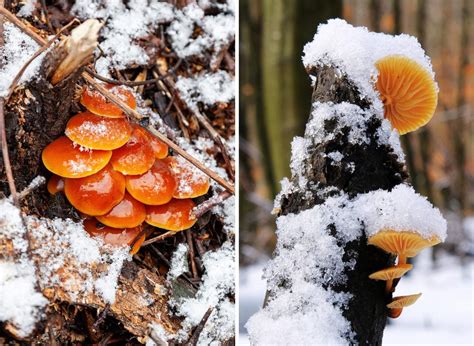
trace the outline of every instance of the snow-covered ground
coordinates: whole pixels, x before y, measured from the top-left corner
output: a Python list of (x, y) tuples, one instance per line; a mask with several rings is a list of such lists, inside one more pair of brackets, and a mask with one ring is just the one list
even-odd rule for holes
[[(411, 275), (403, 278), (397, 287), (396, 295), (412, 294), (422, 292), (422, 296), (413, 306), (406, 308), (398, 319), (391, 320), (384, 333), (384, 345), (430, 344), (459, 345), (474, 345), (474, 261), (467, 259), (465, 266), (461, 266), (459, 259), (451, 256), (442, 256), (438, 262), (438, 267), (433, 268), (430, 258), (431, 254), (430, 250), (426, 250), (417, 257)], [(265, 260), (260, 263), (240, 270), (240, 320), (239, 324), (240, 332), (239, 345), (249, 345), (249, 340), (244, 326), (250, 316), (254, 314), (261, 307), (265, 293), (265, 283), (261, 278)]]

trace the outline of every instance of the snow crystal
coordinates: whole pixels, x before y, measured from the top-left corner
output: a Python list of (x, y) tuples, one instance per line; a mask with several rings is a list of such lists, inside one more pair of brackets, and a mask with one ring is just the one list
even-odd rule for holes
[(175, 301), (170, 302), (175, 308), (178, 315), (185, 318), (182, 324), (182, 328), (178, 333), (178, 339), (186, 339), (189, 333), (200, 321), (209, 308), (213, 308), (213, 311), (200, 336), (198, 345), (207, 345), (213, 342), (221, 342), (228, 339), (234, 335), (234, 303), (230, 302), (227, 296), (234, 293), (234, 273), (235, 267), (234, 248), (230, 242), (225, 242), (221, 248), (215, 251), (206, 253), (203, 257), (203, 265), (206, 271), (202, 279), (203, 281), (198, 290), (194, 298), (181, 298)]
[[(23, 66), (36, 52), (40, 48), (37, 43), (13, 24), (8, 22), (3, 23), (4, 30), (3, 33), (4, 44), (0, 47), (0, 96), (6, 96), (13, 80)], [(37, 74), (45, 53), (43, 53), (32, 62), (25, 71), (20, 79), (19, 83), (25, 83), (34, 78)]]
[(130, 259), (129, 250), (127, 247), (121, 247), (110, 255), (109, 261), (111, 262), (109, 266), (108, 272), (97, 279), (95, 283), (95, 287), (99, 294), (107, 303), (111, 304), (115, 302), (115, 298), (118, 280), (124, 261)]
[(117, 68), (122, 69), (134, 64), (145, 65), (148, 61), (148, 57), (144, 49), (138, 45), (137, 40), (145, 37), (154, 31), (160, 23), (169, 22), (174, 18), (173, 5), (155, 0), (150, 1), (144, 0), (135, 0), (129, 1), (126, 6), (124, 2), (116, 0), (112, 1), (101, 1), (77, 0), (72, 8), (71, 13), (82, 19), (96, 18), (105, 20), (106, 24), (101, 33), (103, 40), (100, 44), (100, 48), (106, 53), (107, 63), (102, 60), (98, 67), (105, 73), (104, 69), (112, 65)]
[(417, 233), (426, 238), (437, 236), (443, 241), (446, 237), (447, 222), (437, 208), (436, 208), (424, 197), (415, 192), (413, 188), (404, 184), (399, 184), (390, 191), (382, 190), (373, 191), (368, 193), (359, 195), (354, 202), (355, 208), (364, 222), (366, 229), (367, 235), (370, 236), (384, 229), (388, 229), (396, 231), (412, 231)]
[(167, 276), (168, 280), (172, 280), (177, 278), (184, 273), (189, 272), (188, 261), (188, 247), (186, 244), (180, 243), (174, 252), (171, 261), (171, 265)]
[(226, 71), (219, 71), (215, 73), (208, 73), (198, 76), (189, 78), (179, 77), (176, 83), (176, 86), (180, 93), (181, 98), (183, 99), (190, 108), (196, 108), (198, 102), (211, 106), (219, 102), (228, 102), (234, 99), (235, 95), (234, 86), (234, 79)]
[[(195, 3), (192, 3), (180, 10), (176, 10), (176, 17), (167, 30), (173, 48), (180, 58), (184, 58), (195, 55), (200, 55), (205, 51), (211, 49), (218, 51), (224, 46), (232, 42), (235, 34), (235, 18), (233, 14), (227, 14), (221, 13), (214, 16), (205, 16), (203, 9)], [(202, 31), (196, 38), (194, 35), (196, 26), (202, 27)]]
[[(47, 305), (47, 300), (41, 293), (36, 290), (36, 280), (34, 263), (28, 258), (27, 253), (28, 244), (26, 240), (26, 230), (24, 226), (20, 215), (20, 211), (7, 200), (4, 199), (0, 201), (0, 238), (7, 241), (12, 241), (14, 253), (9, 254), (15, 258), (7, 258), (0, 260), (0, 321), (5, 322), (10, 321), (18, 330), (19, 335), (25, 337), (31, 333), (42, 314), (42, 308)], [(7, 252), (1, 255), (8, 256)]]
[(215, 206), (212, 210), (214, 214), (222, 218), (224, 226), (223, 229), (228, 235), (235, 233), (235, 196), (231, 196), (221, 203)]
[(304, 47), (303, 63), (307, 68), (324, 64), (334, 65), (342, 71), (346, 72), (349, 79), (353, 81), (361, 93), (362, 98), (367, 98), (381, 107), (381, 102), (374, 88), (378, 73), (374, 63), (380, 59), (390, 55), (402, 55), (414, 60), (426, 69), (434, 79), (434, 74), (430, 60), (415, 37), (404, 34), (395, 36), (382, 33), (369, 32), (366, 27), (354, 27), (341, 19), (331, 19), (325, 24), (320, 25), (312, 41)]
[(26, 0), (20, 9), (16, 14), (19, 17), (27, 17), (32, 16), (33, 12), (35, 9), (37, 2), (37, 0)]

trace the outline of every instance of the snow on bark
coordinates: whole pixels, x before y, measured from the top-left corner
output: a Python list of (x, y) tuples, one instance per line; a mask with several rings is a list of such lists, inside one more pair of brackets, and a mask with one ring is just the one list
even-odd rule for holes
[(282, 179), (282, 190), (276, 199), (274, 213), (280, 215), (277, 220), (277, 246), (273, 257), (264, 271), (268, 291), (264, 308), (254, 315), (246, 325), (252, 344), (314, 344), (381, 343), (386, 317), (386, 297), (383, 285), (368, 279), (368, 275), (393, 263), (393, 258), (379, 249), (367, 245), (367, 238), (377, 232), (386, 229), (417, 232), (427, 239), (434, 235), (443, 240), (446, 236), (446, 222), (439, 211), (404, 182), (407, 177), (398, 133), (384, 117), (383, 105), (374, 86), (377, 76), (375, 62), (385, 56), (395, 54), (405, 55), (420, 63), (434, 76), (429, 59), (415, 38), (407, 35), (393, 36), (370, 32), (365, 28), (356, 28), (339, 19), (334, 19), (318, 27), (314, 40), (305, 46), (303, 60), (312, 80), (313, 90), (312, 111), (303, 137), (297, 137), (292, 141), (291, 178)]

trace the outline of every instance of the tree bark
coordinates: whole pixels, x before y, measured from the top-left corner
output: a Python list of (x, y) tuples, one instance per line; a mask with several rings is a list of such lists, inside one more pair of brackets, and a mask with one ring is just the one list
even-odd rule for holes
[[(377, 145), (376, 134), (381, 125), (380, 119), (374, 115), (367, 122), (367, 135), (370, 144), (352, 144), (348, 142), (347, 131), (336, 133), (333, 139), (325, 140), (321, 143), (315, 143), (307, 149), (309, 156), (304, 160), (303, 174), (309, 181), (305, 189), (296, 189), (281, 199), (281, 214), (298, 213), (323, 203), (330, 196), (318, 197), (318, 191), (327, 187), (335, 188), (353, 197), (359, 194), (380, 189), (389, 190), (408, 179), (408, 175), (391, 147)], [(344, 285), (335, 285), (329, 282), (326, 287), (338, 292), (348, 292), (353, 296), (343, 314), (351, 324), (353, 331), (356, 335), (356, 342), (360, 344), (381, 345), (387, 314), (386, 304), (392, 299), (384, 292), (385, 282), (369, 280), (369, 274), (393, 264), (394, 258), (375, 247), (367, 245), (367, 239), (365, 235), (356, 241), (348, 243), (344, 249), (347, 259), (351, 258), (354, 252), (357, 261), (355, 269), (345, 271), (348, 279)], [(363, 109), (368, 109), (370, 105), (367, 100), (362, 100), (356, 88), (344, 75), (340, 76), (336, 67), (330, 66), (322, 66), (308, 72), (318, 77), (313, 89), (312, 101), (340, 103), (347, 102), (357, 105)], [(325, 155), (338, 150), (343, 154), (342, 164), (334, 167)], [(338, 117), (326, 123), (326, 131), (331, 132)], [(345, 163), (355, 163), (355, 170), (351, 171)], [(327, 231), (331, 233), (341, 231), (334, 227)], [(293, 186), (298, 186), (292, 176)]]

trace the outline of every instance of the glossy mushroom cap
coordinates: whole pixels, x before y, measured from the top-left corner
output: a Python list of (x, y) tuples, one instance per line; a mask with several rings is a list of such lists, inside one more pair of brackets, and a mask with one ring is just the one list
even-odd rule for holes
[[(84, 220), (84, 229), (88, 232), (90, 236), (95, 237), (102, 239), (105, 244), (109, 244), (115, 246), (119, 246), (132, 245), (133, 242), (140, 233), (141, 231), (141, 227), (127, 228), (119, 229), (106, 226), (94, 219)], [(142, 235), (133, 245), (131, 252), (132, 254), (136, 253), (145, 239), (145, 235)]]
[(193, 209), (195, 205), (193, 201), (189, 199), (172, 199), (169, 203), (157, 206), (146, 206), (147, 215), (145, 221), (150, 225), (171, 231), (182, 231), (191, 228), (197, 220), (193, 213)]
[(403, 308), (396, 308), (394, 309), (389, 309), (388, 317), (389, 316), (391, 318), (398, 318), (401, 314), (403, 310)]
[(155, 156), (152, 148), (148, 140), (148, 137), (143, 134), (140, 130), (134, 129), (128, 142), (123, 146), (113, 151), (112, 157), (110, 161), (114, 169), (125, 175), (138, 175), (143, 174), (151, 168), (155, 161)]
[(143, 203), (149, 205), (160, 205), (168, 203), (171, 200), (177, 185), (174, 177), (169, 169), (167, 164), (160, 160), (156, 160), (151, 169), (142, 175), (134, 176), (131, 175), (126, 177), (126, 189), (134, 198)]
[(125, 193), (123, 199), (108, 212), (104, 215), (96, 217), (98, 221), (110, 227), (119, 228), (131, 228), (136, 227), (142, 224), (146, 217), (146, 213), (145, 206), (140, 202), (139, 202), (127, 193)]
[(392, 267), (380, 270), (369, 275), (369, 278), (375, 280), (381, 280), (386, 281), (396, 279), (401, 277), (407, 272), (413, 268), (414, 267), (410, 264), (403, 264), (401, 265)]
[(397, 55), (392, 55), (381, 59), (375, 63), (379, 73), (376, 85), (377, 90), (380, 92), (384, 107), (385, 117), (391, 122), (392, 126), (398, 130), (401, 135), (415, 130), (429, 122), (435, 111), (437, 104), (437, 91), (435, 82), (429, 72), (422, 66), (415, 61), (406, 57)]
[(137, 125), (136, 124), (134, 128), (135, 128), (147, 137), (150, 144), (154, 153), (156, 159), (163, 159), (167, 157), (168, 155), (168, 149), (169, 151), (168, 145), (164, 143), (158, 139), (153, 135), (145, 129)]
[(368, 244), (376, 246), (387, 252), (407, 257), (414, 257), (422, 250), (440, 243), (441, 240), (436, 236), (426, 239), (416, 232), (402, 231), (401, 232), (390, 230), (385, 230), (377, 233), (368, 239)]
[(68, 200), (75, 208), (81, 212), (92, 216), (103, 215), (108, 212), (123, 199), (125, 192), (125, 178), (119, 173), (113, 170), (110, 165), (93, 175), (78, 179), (65, 179), (65, 193)]
[[(87, 86), (82, 93), (80, 102), (84, 106), (91, 112), (98, 115), (115, 118), (119, 118), (124, 117), (123, 111), (117, 106), (109, 101), (97, 91)], [(106, 84), (105, 87), (110, 92), (118, 97), (127, 104), (130, 108), (135, 109), (136, 107), (136, 100), (132, 93), (124, 87), (111, 84)]]
[(422, 294), (423, 293), (419, 293), (417, 294), (404, 296), (394, 297), (391, 303), (387, 304), (387, 307), (391, 309), (395, 309), (402, 308), (409, 306), (415, 303)]
[(163, 160), (169, 165), (169, 166), (178, 184), (173, 196), (174, 198), (181, 199), (195, 198), (205, 194), (208, 192), (210, 185), (210, 180), (205, 174), (196, 168), (190, 163), (181, 157), (175, 156), (170, 156)]
[(89, 112), (83, 112), (72, 117), (67, 124), (65, 132), (66, 136), (74, 142), (86, 148), (100, 150), (111, 150), (116, 149), (124, 145), (130, 138), (132, 131), (131, 125), (123, 118), (112, 118), (102, 117)]
[(48, 192), (53, 195), (64, 190), (64, 180), (63, 178), (56, 175), (52, 175), (50, 179), (48, 180), (47, 187)]
[(95, 174), (107, 165), (112, 155), (112, 151), (106, 150), (87, 150), (74, 143), (64, 135), (51, 143), (42, 151), (42, 160), (46, 168), (53, 173), (59, 176), (67, 178), (80, 178), (89, 176)]

